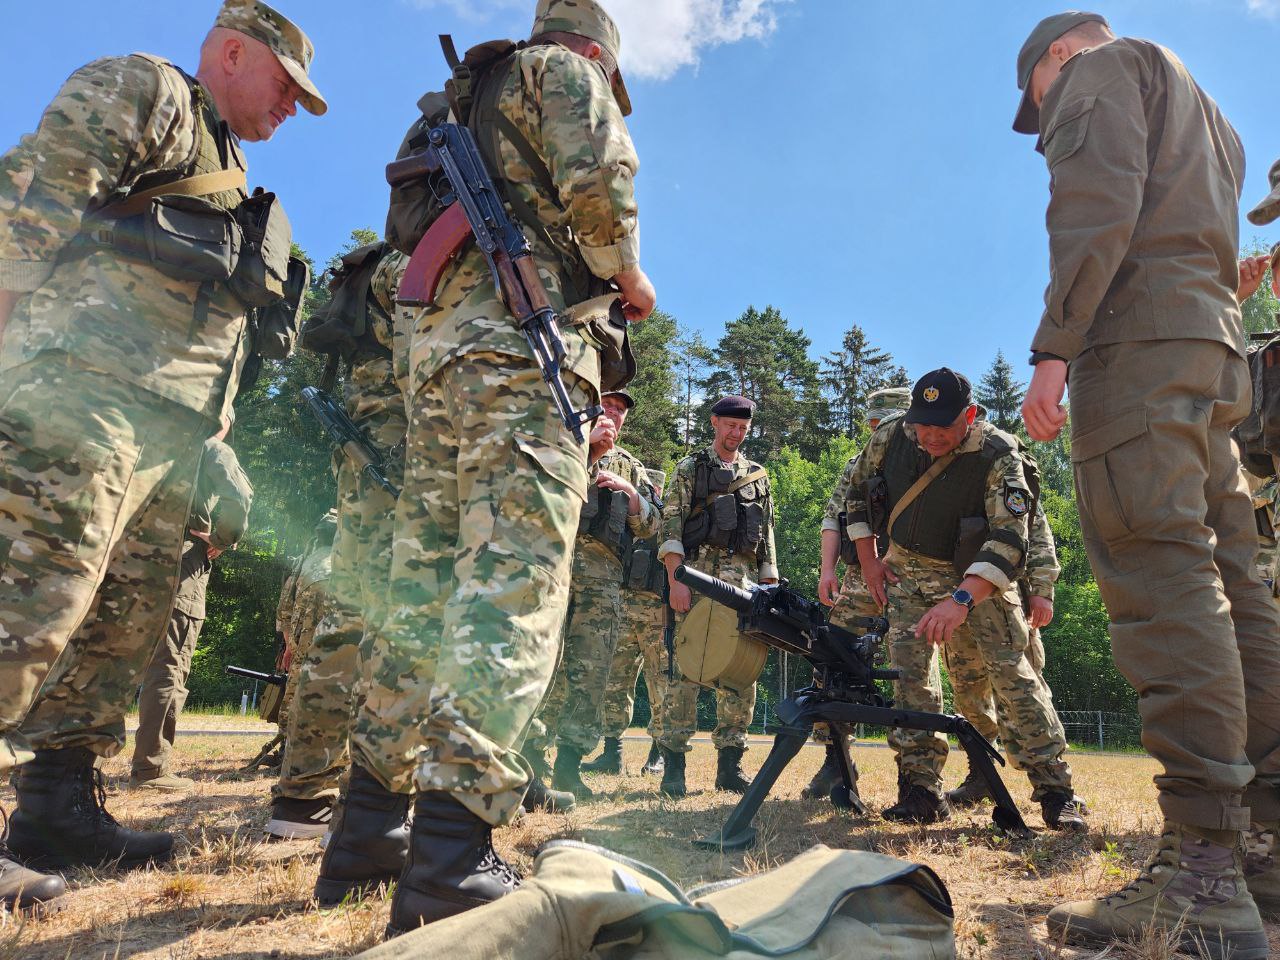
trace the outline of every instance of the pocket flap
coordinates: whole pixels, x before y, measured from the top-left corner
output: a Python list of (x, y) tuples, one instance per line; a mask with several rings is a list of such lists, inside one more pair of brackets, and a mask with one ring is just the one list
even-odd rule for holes
[(230, 213), (206, 201), (195, 198), (174, 198), (164, 197), (153, 201), (155, 221), (163, 231), (173, 236), (208, 244), (215, 245), (227, 242), (232, 226), (232, 219)]
[(1087, 132), (1089, 116), (1096, 102), (1096, 95), (1090, 95), (1062, 108), (1054, 118), (1053, 126), (1047, 131), (1043, 139), (1044, 154), (1049, 167), (1053, 166), (1075, 153), (1084, 142)]
[(1071, 461), (1076, 462), (1083, 462), (1102, 455), (1126, 442), (1139, 436), (1146, 432), (1148, 427), (1147, 410), (1143, 407), (1123, 412), (1100, 425), (1073, 437), (1071, 444)]
[(528, 433), (518, 432), (514, 434), (514, 441), (518, 449), (536, 462), (543, 471), (569, 488), (585, 503), (587, 499), (587, 474), (583, 452), (575, 449), (569, 449)]

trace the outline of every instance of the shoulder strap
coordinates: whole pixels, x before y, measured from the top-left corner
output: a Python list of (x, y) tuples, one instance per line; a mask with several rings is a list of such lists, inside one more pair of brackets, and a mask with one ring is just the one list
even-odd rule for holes
[(196, 175), (153, 187), (131, 195), (122, 200), (108, 205), (97, 212), (96, 216), (105, 219), (120, 219), (143, 212), (152, 199), (166, 195), (175, 195), (193, 197), (228, 191), (245, 189), (247, 185), (246, 172), (237, 168)]
[(934, 462), (915, 482), (902, 496), (892, 510), (886, 528), (890, 536), (895, 523), (902, 513), (956, 458), (957, 452), (953, 451)]

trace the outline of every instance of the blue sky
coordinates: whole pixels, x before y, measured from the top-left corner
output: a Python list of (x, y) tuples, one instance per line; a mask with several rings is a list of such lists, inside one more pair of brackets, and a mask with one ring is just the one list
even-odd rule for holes
[[(944, 0), (604, 0), (624, 27), (624, 57), (635, 110), (629, 124), (642, 161), (639, 179), (643, 258), (665, 309), (711, 337), (749, 305), (773, 304), (813, 339), (815, 356), (832, 349), (853, 321), (916, 375), (944, 363), (978, 376), (1001, 346), (1026, 377), (1026, 346), (1039, 317), (1046, 274), (1045, 208), (1047, 173), (1029, 138), (1012, 133), (1014, 57), (1032, 24), (1061, 6), (1032, 0), (962, 5)], [(452, 31), (459, 45), (526, 32), (534, 0), (278, 0), (317, 42), (314, 76), (332, 105), (326, 118), (294, 117), (269, 144), (249, 145), (251, 179), (282, 194), (300, 243), (320, 262), (339, 247), (355, 226), (382, 227), (387, 202), (383, 174), (424, 90), (438, 89), (446, 73), (435, 36)], [(32, 128), (62, 80), (77, 66), (99, 56), (145, 50), (194, 68), (196, 49), (218, 6), (205, 0), (133, 0), (106, 13), (99, 0), (51, 0), (43, 4), (6, 3), (7, 50), (0, 62), (0, 143), (6, 148)], [(1121, 0), (1100, 7), (1118, 33), (1158, 40), (1177, 52), (1239, 130), (1248, 154), (1247, 205), (1266, 192), (1266, 169), (1280, 153), (1280, 111), (1277, 102), (1280, 0)], [(1280, 239), (1280, 229), (1257, 229), (1242, 221), (1242, 238)]]

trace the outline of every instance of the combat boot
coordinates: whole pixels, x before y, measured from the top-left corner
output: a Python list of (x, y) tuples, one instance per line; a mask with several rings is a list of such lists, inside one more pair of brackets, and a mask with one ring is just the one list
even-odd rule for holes
[(957, 788), (946, 792), (946, 799), (952, 807), (963, 809), (975, 806), (985, 800), (995, 800), (989, 787), (979, 771), (978, 772), (971, 764), (965, 778)]
[(651, 740), (651, 744), (649, 753), (641, 772), (647, 774), (658, 775), (662, 773), (664, 768), (663, 754), (656, 740)]
[(568, 791), (578, 800), (583, 801), (593, 798), (595, 793), (581, 780), (580, 770), (582, 755), (581, 751), (563, 745), (558, 746), (552, 776), (552, 788), (559, 791)]
[(535, 774), (530, 778), (522, 803), (523, 809), (528, 812), (541, 810), (552, 813), (566, 813), (576, 808), (575, 796), (570, 792), (549, 789), (541, 777)]
[(1271, 916), (1280, 916), (1280, 861), (1276, 856), (1277, 839), (1280, 835), (1280, 821), (1253, 822), (1245, 838), (1244, 873), (1247, 886), (1261, 914)]
[(419, 793), (415, 801), (408, 858), (392, 899), (389, 923), (385, 931), (388, 938), (497, 900), (520, 886), (519, 874), (500, 857), (492, 847), (492, 827), (447, 793), (440, 791)]
[(1069, 943), (1097, 944), (1142, 938), (1151, 926), (1179, 931), (1181, 947), (1195, 955), (1236, 960), (1261, 960), (1268, 956), (1268, 943), (1257, 907), (1243, 879), (1242, 851), (1237, 834), (1231, 831), (1202, 831), (1216, 836), (1216, 840), (1206, 839), (1182, 824), (1166, 823), (1158, 848), (1136, 878), (1124, 888), (1099, 900), (1079, 901), (1061, 905), (1048, 912), (1048, 933)]
[(599, 757), (592, 761), (584, 764), (581, 768), (582, 772), (587, 773), (620, 774), (621, 770), (621, 739), (614, 737), (604, 738), (604, 746)]
[(21, 767), (17, 788), (17, 809), (10, 822), (8, 846), (27, 865), (59, 869), (77, 866), (113, 864), (123, 867), (166, 861), (172, 856), (174, 837), (168, 833), (135, 831), (122, 827), (105, 808), (105, 787), (102, 772), (95, 767), (95, 755), (86, 748), (36, 751), (35, 759)]
[(715, 788), (739, 794), (744, 794), (751, 784), (750, 780), (745, 777), (741, 768), (741, 761), (746, 749), (739, 747), (726, 747), (718, 751), (717, 766), (717, 773), (715, 781)]
[(334, 825), (324, 852), (313, 894), (321, 907), (333, 907), (345, 901), (361, 899), (380, 885), (390, 886), (403, 872), (409, 845), (408, 813), (411, 795), (395, 793), (386, 788), (365, 768), (353, 762), (345, 799), (336, 814)]
[(129, 790), (147, 790), (164, 793), (183, 793), (193, 791), (196, 785), (193, 779), (171, 774), (165, 774), (146, 779), (138, 779), (131, 776), (129, 782)]
[(1041, 800), (1042, 814), (1045, 824), (1052, 829), (1075, 832), (1086, 832), (1088, 828), (1084, 817), (1087, 812), (1085, 802), (1068, 791), (1055, 791), (1044, 795)]
[(935, 793), (924, 787), (904, 782), (900, 786), (899, 800), (896, 804), (884, 810), (881, 814), (885, 819), (896, 822), (920, 824), (928, 824), (947, 820), (950, 816), (950, 808), (945, 796)]
[(26, 868), (10, 857), (6, 844), (8, 837), (8, 819), (0, 809), (0, 817), (3, 821), (3, 830), (0, 834), (0, 901), (9, 911), (28, 914), (39, 917), (48, 916), (58, 912), (63, 905), (59, 900), (66, 892), (65, 882), (61, 876), (37, 872)]
[(676, 799), (684, 798), (687, 794), (685, 779), (685, 770), (686, 754), (681, 751), (668, 750), (664, 748), (662, 752), (664, 765), (660, 791), (663, 795)]
[(805, 799), (827, 799), (830, 795), (833, 788), (842, 781), (837, 744), (829, 742), (825, 745), (825, 756), (822, 764), (809, 783), (802, 791), (801, 796)]

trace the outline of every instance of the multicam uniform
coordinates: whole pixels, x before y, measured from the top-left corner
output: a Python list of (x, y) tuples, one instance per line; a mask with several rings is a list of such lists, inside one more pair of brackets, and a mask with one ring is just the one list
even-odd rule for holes
[[(959, 446), (953, 466), (921, 492), (894, 523), (885, 560), (900, 581), (888, 584), (890, 629), (887, 640), (892, 666), (903, 672), (895, 687), (896, 703), (905, 709), (940, 712), (944, 704), (936, 650), (927, 640), (915, 638), (912, 628), (932, 606), (949, 598), (959, 579), (950, 558), (961, 516), (985, 516), (988, 537), (964, 573), (988, 580), (997, 590), (986, 602), (976, 605), (945, 647), (953, 671), (983, 670), (991, 677), (1011, 761), (1029, 774), (1037, 801), (1052, 792), (1070, 791), (1070, 769), (1062, 758), (1066, 743), (1048, 691), (1027, 660), (1029, 632), (1015, 584), (1028, 538), (1027, 510), (1032, 501), (1015, 440), (984, 421), (977, 422)], [(885, 477), (892, 505), (924, 471), (932, 459), (916, 446), (914, 427), (895, 417), (882, 422), (857, 460), (849, 482), (850, 537), (871, 537), (864, 484), (879, 472)], [(895, 729), (888, 735), (904, 779), (939, 796), (948, 741), (941, 734)]]
[[(732, 464), (724, 464), (711, 446), (679, 461), (664, 501), (659, 558), (672, 553), (682, 555), (689, 566), (736, 586), (749, 588), (760, 580), (778, 578), (773, 525), (773, 507), (767, 476), (745, 486), (742, 490), (764, 506), (764, 516), (759, 544), (751, 552), (736, 552), (704, 546), (689, 556), (682, 541), (685, 524), (695, 506), (695, 483), (700, 463), (705, 468), (728, 467), (734, 482), (762, 468), (739, 454)], [(689, 741), (696, 729), (698, 685), (678, 678), (667, 684), (662, 710), (663, 728), (660, 744), (665, 750), (685, 752), (690, 749)], [(745, 749), (747, 732), (754, 712), (755, 685), (748, 694), (741, 695), (718, 689), (716, 693), (717, 723), (712, 736), (717, 751), (728, 748)]]
[[(287, 747), (289, 733), (293, 726), (294, 703), (304, 665), (309, 655), (317, 630), (329, 614), (334, 602), (330, 587), (332, 548), (331, 534), (319, 534), (309, 542), (307, 549), (299, 559), (291, 584), (286, 580), (286, 588), (291, 594), (282, 631), (288, 644), (289, 664), (278, 720), (279, 729), (285, 733)], [(327, 518), (320, 523), (331, 522)]]
[[(377, 642), (394, 685), (369, 689), (363, 722), (390, 738), (407, 729), (425, 745), (414, 780), (420, 790), (444, 790), (490, 824), (506, 823), (518, 809), (530, 771), (516, 750), (552, 678), (569, 596), (571, 547), (587, 485), (586, 450), (562, 424), (527, 344), (497, 294), (482, 257), (472, 246), (447, 269), (433, 306), (406, 311), (397, 321), (396, 372), (408, 404), (405, 479), (397, 510), (388, 620)], [(549, 194), (516, 148), (503, 138), (495, 172), (546, 230), (526, 229), (551, 302), (559, 310), (596, 292), (595, 278), (609, 278), (639, 262), (636, 208), (632, 180), (639, 162), (601, 67), (559, 46), (546, 44), (516, 52), (496, 104), (546, 165), (554, 190)], [(577, 329), (566, 324), (564, 374), (572, 402), (579, 408), (598, 399), (599, 354)]]
[(1275, 572), (1280, 553), (1278, 549), (1274, 524), (1275, 516), (1275, 503), (1280, 484), (1275, 477), (1264, 481), (1245, 470), (1244, 475), (1249, 484), (1258, 534), (1258, 552), (1255, 564), (1260, 577), (1272, 591), (1273, 596), (1278, 596)]
[(610, 669), (608, 685), (603, 698), (601, 715), (596, 737), (620, 738), (632, 722), (636, 682), (643, 670), (650, 706), (649, 734), (656, 742), (662, 739), (662, 708), (666, 683), (666, 656), (663, 641), (666, 619), (666, 607), (661, 598), (648, 591), (623, 587), (621, 603), (622, 615), (618, 639)]
[[(533, 728), (528, 747), (535, 752), (544, 751), (548, 740), (553, 734), (560, 749), (568, 748), (584, 755), (598, 743), (600, 715), (623, 615), (622, 598), (623, 565), (615, 548), (587, 530), (578, 534), (574, 549), (569, 613), (565, 627), (562, 661), (538, 717), (546, 732)], [(627, 526), (633, 537), (643, 539), (655, 535), (659, 529), (661, 505), (640, 461), (623, 448), (616, 446), (591, 465), (588, 478), (592, 481), (605, 469), (633, 483), (640, 495), (640, 512), (627, 518)]]
[[(0, 159), (0, 288), (26, 294), (15, 306), (0, 354), (0, 475), (6, 491), (0, 517), (0, 611), (8, 639), (0, 643), (0, 770), (30, 756), (29, 747), (86, 747), (110, 756), (124, 744), (123, 713), (169, 613), (202, 445), (233, 400), (247, 351), (247, 311), (226, 285), (171, 279), (146, 259), (125, 256), (97, 233), (91, 214), (127, 189), (245, 165), (243, 154), (203, 88), (164, 60), (137, 55), (97, 60), (71, 75), (33, 133)], [(245, 192), (232, 190), (205, 198), (228, 210), (238, 205)], [(98, 595), (97, 621), (65, 650)], [(31, 704), (56, 660), (58, 666), (37, 706)]]

